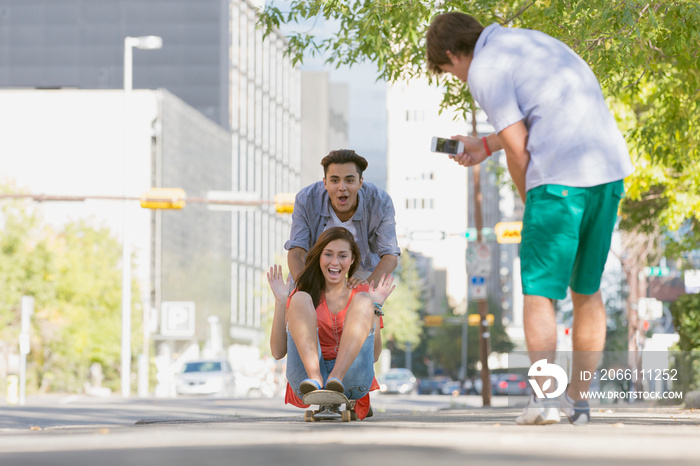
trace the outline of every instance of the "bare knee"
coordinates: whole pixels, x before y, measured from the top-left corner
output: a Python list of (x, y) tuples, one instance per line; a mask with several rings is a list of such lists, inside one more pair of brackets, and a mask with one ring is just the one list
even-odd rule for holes
[(589, 307), (594, 306), (592, 307), (604, 308), (602, 297), (600, 290), (592, 294), (588, 295), (578, 293), (571, 290), (571, 296), (574, 309)]
[(362, 318), (371, 320), (373, 316), (373, 301), (368, 292), (358, 292), (353, 298), (350, 306), (348, 310), (348, 315), (352, 314)]
[(315, 319), (316, 313), (312, 298), (308, 293), (302, 291), (298, 291), (291, 297), (287, 313), (287, 320), (296, 320), (300, 318), (305, 319), (312, 317)]

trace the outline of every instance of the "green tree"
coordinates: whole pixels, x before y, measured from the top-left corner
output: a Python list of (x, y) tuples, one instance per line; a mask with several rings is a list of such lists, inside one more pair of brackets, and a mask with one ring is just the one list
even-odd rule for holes
[(410, 251), (404, 250), (400, 258), (398, 266), (394, 274), (396, 287), (384, 305), (383, 309), (385, 313), (384, 319), (384, 328), (382, 332), (383, 341), (385, 346), (390, 342), (395, 348), (405, 350), (408, 342), (415, 348), (420, 343), (422, 327), (421, 323), (420, 312), (423, 308), (422, 296), (425, 288), (425, 282), (419, 275), (414, 258), (410, 255)]
[[(428, 354), (436, 366), (447, 371), (456, 379), (461, 365), (462, 343), (462, 325), (444, 325), (436, 330), (428, 342)], [(490, 353), (509, 353), (514, 349), (514, 345), (507, 334), (503, 325), (501, 308), (496, 302), (489, 300), (488, 305), (489, 313), (494, 314), (494, 324), (489, 328), (490, 338)], [(476, 365), (480, 358), (479, 334), (480, 326), (469, 326), (467, 333), (467, 376), (472, 377), (477, 373)], [(477, 302), (470, 302), (468, 309), (468, 314), (478, 314)], [(456, 316), (451, 308), (449, 316)]]
[[(47, 236), (48, 232), (44, 226), (38, 213), (31, 204), (23, 201), (3, 201), (0, 205), (0, 297), (0, 344), (3, 359), (8, 360), (9, 354), (17, 352), (21, 321), (21, 311), (20, 304), (22, 296), (26, 295), (35, 297), (35, 304), (38, 308), (41, 303), (54, 300), (55, 291), (51, 283), (55, 276), (55, 270)], [(18, 192), (17, 187), (13, 184), (4, 186), (0, 184), (0, 192)], [(0, 374), (4, 377), (8, 374)]]
[[(56, 270), (55, 287), (56, 299), (37, 312), (36, 321), (46, 350), (41, 360), (40, 376), (51, 377), (50, 383), (53, 390), (80, 391), (88, 377), (90, 366), (95, 362), (103, 368), (106, 386), (115, 390), (119, 388), (120, 374), (121, 322), (121, 246), (107, 228), (94, 228), (83, 221), (67, 224), (62, 232), (54, 237), (52, 246)], [(139, 351), (142, 332), (138, 331), (141, 323), (141, 305), (136, 298), (132, 300), (132, 355)], [(132, 282), (133, 298), (139, 295), (137, 284)], [(58, 373), (62, 374), (60, 378), (54, 375)]]
[[(15, 351), (20, 329), (20, 301), (23, 294), (35, 297), (35, 313), (32, 318), (31, 351), (28, 356), (28, 390), (80, 392), (87, 380), (90, 366), (94, 363), (100, 364), (104, 372), (104, 385), (113, 389), (119, 388), (119, 373), (121, 314), (121, 246), (107, 228), (94, 228), (84, 221), (67, 223), (60, 232), (55, 232), (45, 224), (34, 204), (28, 201), (3, 201), (0, 205), (0, 281), (3, 285), (3, 291), (0, 295), (0, 338), (4, 343), (5, 356)], [(133, 282), (132, 353), (136, 353), (141, 344), (141, 308), (137, 283)], [(18, 192), (17, 186), (0, 186), (0, 191)]]
[(678, 352), (674, 353), (674, 366), (678, 371), (678, 384), (682, 390), (700, 390), (700, 293), (681, 295), (670, 307), (674, 325), (679, 335)]
[[(637, 171), (628, 180), (628, 200), (635, 201), (660, 197), (665, 200), (655, 214), (663, 230), (674, 231), (686, 224), (696, 235), (700, 219), (700, 171), (686, 169), (700, 164), (700, 112), (698, 106), (700, 91), (699, 43), (700, 39), (700, 4), (688, 1), (629, 1), (483, 0), (428, 1), (358, 0), (348, 2), (337, 0), (293, 0), (284, 6), (279, 2), (267, 5), (260, 19), (266, 33), (283, 24), (300, 24), (299, 31), (289, 34), (289, 51), (294, 62), (302, 61), (305, 56), (323, 56), (328, 63), (338, 66), (368, 61), (376, 64), (378, 77), (389, 82), (426, 75), (424, 37), (431, 18), (441, 12), (459, 10), (472, 14), (484, 24), (494, 23), (541, 30), (567, 43), (589, 63), (601, 82), (628, 142)], [(444, 105), (468, 113), (472, 102), (467, 88), (455, 80), (440, 78), (446, 90)], [(336, 25), (336, 32), (329, 36), (316, 36), (313, 24), (320, 17)]]

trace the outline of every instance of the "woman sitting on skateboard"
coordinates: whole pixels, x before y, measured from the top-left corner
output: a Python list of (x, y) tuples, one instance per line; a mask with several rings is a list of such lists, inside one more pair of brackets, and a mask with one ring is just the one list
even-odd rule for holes
[(349, 400), (356, 400), (355, 411), (360, 419), (366, 417), (369, 407), (369, 391), (378, 388), (373, 367), (382, 349), (380, 330), (383, 325), (381, 307), (394, 288), (392, 276), (381, 276), (378, 286), (372, 283), (352, 288), (346, 286), (347, 277), (351, 277), (359, 265), (360, 251), (351, 233), (343, 227), (332, 227), (322, 233), (306, 257), (305, 264), (293, 291), (289, 293), (289, 276), (284, 282), (280, 265), (273, 266), (267, 276), (276, 301), (270, 343), (272, 356), (277, 360), (287, 355), (287, 390), (285, 402), (305, 408), (301, 398), (309, 392), (320, 389), (333, 390), (344, 394)]

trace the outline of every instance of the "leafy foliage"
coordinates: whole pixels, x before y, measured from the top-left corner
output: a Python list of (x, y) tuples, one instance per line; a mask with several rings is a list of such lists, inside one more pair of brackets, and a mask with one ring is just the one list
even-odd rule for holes
[[(121, 341), (121, 246), (107, 228), (94, 228), (84, 221), (68, 223), (60, 232), (55, 232), (44, 224), (39, 214), (29, 201), (4, 201), (0, 206), (0, 281), (3, 285), (3, 291), (0, 295), (0, 339), (7, 343), (6, 350), (13, 348), (11, 343), (17, 341), (20, 330), (21, 311), (19, 305), (22, 295), (29, 295), (35, 297), (35, 313), (32, 318), (31, 351), (28, 356), (28, 390), (81, 392), (88, 379), (89, 367), (96, 362), (102, 366), (105, 386), (115, 389), (119, 387), (119, 368)], [(141, 317), (138, 288), (135, 281), (132, 285), (134, 299), (132, 303), (132, 350), (137, 351), (141, 342)]]
[(678, 369), (679, 383), (681, 389), (687, 390), (700, 389), (700, 293), (681, 295), (671, 306), (670, 310), (673, 318), (674, 326), (679, 335), (678, 349), (681, 351), (675, 355), (674, 367)]
[[(365, 0), (294, 0), (283, 6), (280, 0), (266, 7), (260, 21), (266, 33), (282, 24), (298, 24), (300, 31), (289, 34), (289, 51), (294, 63), (302, 61), (305, 55), (326, 57), (327, 63), (338, 66), (370, 61), (377, 65), (378, 79), (393, 81), (426, 75), (424, 64), (424, 37), (431, 18), (441, 12), (457, 10), (472, 14), (484, 24), (497, 22), (503, 25), (542, 30), (568, 44), (588, 62), (598, 77), (626, 138), (637, 170), (627, 181), (628, 200), (636, 202), (648, 199), (659, 199), (655, 217), (663, 231), (675, 231), (684, 226), (697, 239), (700, 222), (700, 171), (691, 169), (700, 163), (700, 66), (700, 4), (691, 1), (595, 0), (585, 2), (568, 0), (456, 0), (448, 2), (437, 1)], [(446, 79), (440, 82), (446, 89), (443, 105), (468, 113), (472, 100), (466, 88), (456, 80)], [(337, 27), (331, 37), (314, 35), (315, 22), (321, 18)], [(676, 251), (694, 247), (697, 243), (679, 242)]]
[[(461, 363), (462, 325), (445, 325), (436, 330), (435, 337), (430, 339), (428, 343), (428, 352), (435, 365), (451, 373), (452, 377), (456, 380)], [(488, 305), (488, 312), (494, 315), (494, 324), (489, 328), (490, 340), (490, 352), (503, 353), (509, 353), (514, 349), (514, 345), (506, 332), (502, 322), (501, 308), (496, 302), (489, 300)], [(479, 336), (480, 326), (469, 326), (467, 330), (467, 376), (472, 377), (477, 373), (476, 366), (480, 358)], [(468, 314), (478, 314), (477, 302), (471, 302), (468, 308)]]
[(696, 351), (700, 350), (700, 293), (688, 294), (680, 296), (671, 306), (670, 309), (672, 315), (675, 328), (679, 335), (679, 347), (681, 351)]
[(420, 278), (415, 262), (408, 251), (403, 251), (399, 261), (399, 265), (394, 274), (396, 287), (385, 303), (383, 309), (385, 313), (382, 334), (384, 344), (390, 340), (394, 346), (403, 350), (409, 341), (414, 348), (420, 343), (421, 337), (420, 311), (423, 307), (422, 295), (424, 287), (424, 280)]

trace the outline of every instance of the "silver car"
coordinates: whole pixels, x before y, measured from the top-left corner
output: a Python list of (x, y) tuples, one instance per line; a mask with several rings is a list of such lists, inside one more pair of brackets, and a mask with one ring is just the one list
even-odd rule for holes
[(395, 368), (389, 370), (387, 373), (379, 377), (380, 392), (384, 393), (405, 394), (416, 393), (416, 378), (410, 370), (405, 368)]
[(208, 395), (220, 397), (233, 397), (235, 387), (234, 374), (228, 361), (224, 360), (197, 360), (185, 363), (181, 371), (176, 377), (176, 393), (179, 395)]

